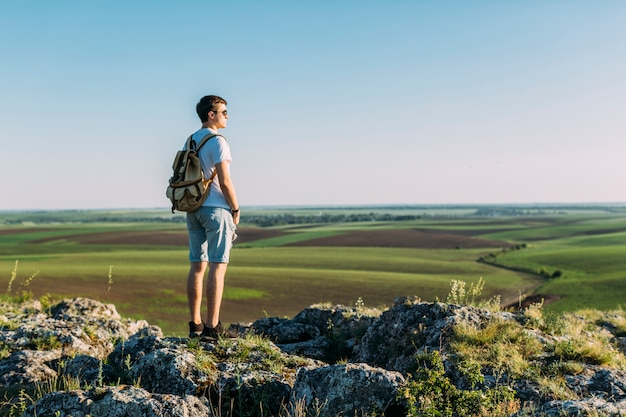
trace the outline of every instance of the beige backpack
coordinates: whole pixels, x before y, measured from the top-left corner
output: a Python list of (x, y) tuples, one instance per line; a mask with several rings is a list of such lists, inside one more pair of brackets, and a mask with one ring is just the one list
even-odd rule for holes
[(186, 212), (192, 212), (200, 208), (208, 196), (211, 184), (217, 172), (215, 169), (209, 180), (205, 179), (198, 154), (201, 147), (212, 138), (220, 135), (210, 133), (203, 137), (197, 146), (191, 135), (187, 140), (185, 148), (177, 152), (172, 166), (173, 173), (166, 191), (166, 196), (172, 201), (172, 214), (176, 210)]

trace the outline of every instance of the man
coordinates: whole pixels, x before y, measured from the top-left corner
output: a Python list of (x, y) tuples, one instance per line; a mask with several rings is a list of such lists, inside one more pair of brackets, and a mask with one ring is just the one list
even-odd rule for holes
[[(190, 266), (187, 283), (188, 298), (191, 321), (189, 322), (190, 338), (216, 339), (221, 336), (227, 335), (220, 321), (220, 311), (226, 272), (233, 240), (236, 236), (235, 230), (240, 218), (239, 206), (235, 189), (230, 174), (231, 153), (227, 140), (220, 135), (207, 141), (198, 152), (205, 178), (210, 178), (212, 171), (217, 170), (217, 175), (213, 182), (207, 199), (199, 209), (187, 214), (187, 226), (189, 238), (189, 252)], [(210, 95), (202, 98), (196, 106), (196, 111), (202, 123), (202, 127), (192, 135), (196, 144), (209, 133), (216, 134), (228, 124), (227, 101), (218, 96)], [(206, 285), (207, 311), (206, 321), (202, 320), (201, 311), (203, 282), (208, 266), (208, 273)]]

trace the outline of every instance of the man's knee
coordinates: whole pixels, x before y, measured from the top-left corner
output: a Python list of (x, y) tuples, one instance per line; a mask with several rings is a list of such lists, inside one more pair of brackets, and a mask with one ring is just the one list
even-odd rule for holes
[(207, 263), (205, 262), (192, 262), (190, 265), (190, 272), (196, 274), (202, 274), (206, 271)]

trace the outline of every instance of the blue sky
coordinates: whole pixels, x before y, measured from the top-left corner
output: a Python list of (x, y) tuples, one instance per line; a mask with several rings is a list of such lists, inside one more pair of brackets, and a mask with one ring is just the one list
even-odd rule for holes
[(231, 144), (234, 159), (231, 170), (242, 206), (280, 205), (432, 204), (626, 202), (626, 140), (626, 1), (313, 1), (177, 1), (0, 1), (0, 153), (1, 210), (168, 207), (164, 193), (173, 156), (188, 135), (199, 127), (194, 105), (204, 94), (217, 94), (229, 100), (229, 126), (223, 132)]

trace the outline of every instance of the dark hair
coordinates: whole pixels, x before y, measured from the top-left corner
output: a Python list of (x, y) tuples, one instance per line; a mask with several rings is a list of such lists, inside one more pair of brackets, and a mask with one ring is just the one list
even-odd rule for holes
[(220, 103), (227, 104), (226, 100), (218, 96), (212, 95), (209, 95), (202, 97), (196, 106), (196, 111), (203, 124), (208, 120), (208, 112), (213, 111), (215, 105)]

